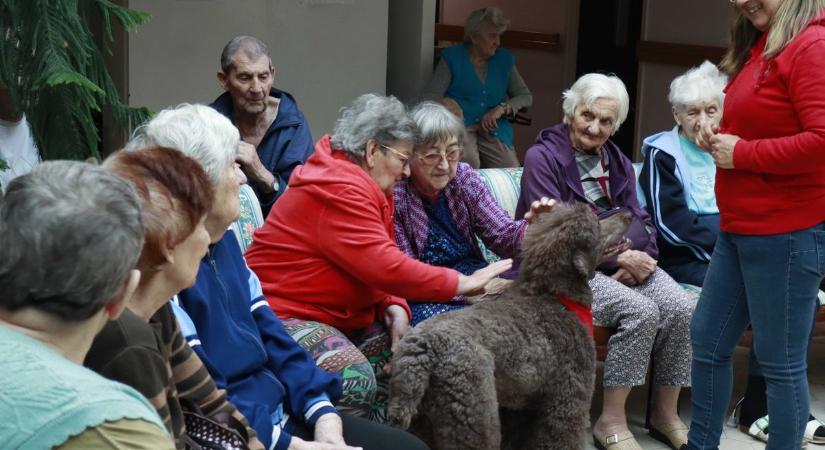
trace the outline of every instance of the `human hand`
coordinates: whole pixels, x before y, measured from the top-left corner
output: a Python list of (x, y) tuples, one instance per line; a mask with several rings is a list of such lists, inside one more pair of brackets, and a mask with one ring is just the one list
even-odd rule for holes
[(343, 444), (334, 444), (319, 442), (306, 441), (294, 436), (293, 437), (287, 450), (364, 450), (360, 447), (354, 447)]
[(455, 295), (476, 295), (484, 292), (485, 287), (491, 280), (512, 267), (512, 259), (503, 259), (476, 271), (472, 275), (466, 276), (459, 273), (459, 278), (458, 289)]
[(317, 419), (314, 429), (314, 438), (315, 442), (339, 445), (346, 445), (343, 436), (343, 427), (341, 417), (334, 413), (326, 413)]
[(623, 268), (619, 268), (611, 277), (614, 279), (627, 286), (635, 286), (637, 283), (635, 278), (631, 275), (629, 271), (628, 271)]
[(391, 350), (394, 351), (398, 343), (405, 334), (411, 329), (409, 321), (409, 318), (405, 309), (399, 305), (391, 305), (384, 310), (384, 323), (390, 335), (391, 343)]
[(545, 212), (549, 212), (556, 205), (556, 200), (545, 197), (540, 198), (542, 199), (532, 202), (530, 209), (526, 214), (525, 212), (524, 218), (528, 224), (532, 222), (538, 215)]
[(695, 142), (697, 146), (706, 151), (710, 153), (712, 150), (710, 142), (711, 137), (717, 134), (719, 130), (719, 125), (712, 121), (708, 121), (703, 124), (700, 129), (699, 133), (697, 133)]
[(637, 283), (643, 283), (656, 269), (657, 265), (657, 261), (644, 252), (635, 250), (628, 250), (619, 254), (617, 260), (618, 265), (630, 273), (635, 279)]
[(737, 136), (728, 134), (716, 134), (710, 138), (711, 154), (717, 167), (721, 168), (730, 169), (734, 168), (733, 159), (733, 154), (736, 144), (742, 139)]
[(241, 140), (238, 145), (238, 151), (236, 157), (236, 162), (241, 165), (241, 169), (248, 178), (260, 185), (268, 192), (272, 190), (272, 186), (275, 182), (275, 178), (263, 164), (260, 160), (255, 146)]
[(471, 296), (466, 296), (465, 300), (467, 304), (475, 304), (484, 301), (493, 299), (499, 296), (508, 288), (513, 284), (513, 280), (498, 278), (494, 278), (485, 285), (483, 293)]
[(441, 102), (447, 109), (463, 121), (464, 118), (463, 111), (458, 103), (453, 99), (448, 97), (444, 97)]
[(493, 131), (498, 128), (497, 120), (504, 114), (505, 110), (502, 106), (497, 105), (485, 113), (482, 117), (480, 121), (480, 126), (484, 131), (489, 132)]
[(614, 256), (622, 253), (630, 249), (632, 245), (632, 241), (625, 237), (619, 242), (615, 244), (610, 245), (605, 248), (600, 259), (599, 264), (603, 263)]

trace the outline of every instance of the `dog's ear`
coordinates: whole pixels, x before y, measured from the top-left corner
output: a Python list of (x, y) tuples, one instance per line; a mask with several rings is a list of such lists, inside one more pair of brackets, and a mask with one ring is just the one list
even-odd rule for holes
[(590, 274), (593, 269), (588, 253), (581, 250), (575, 250), (573, 257), (573, 265), (576, 272), (578, 274), (583, 278), (590, 279)]

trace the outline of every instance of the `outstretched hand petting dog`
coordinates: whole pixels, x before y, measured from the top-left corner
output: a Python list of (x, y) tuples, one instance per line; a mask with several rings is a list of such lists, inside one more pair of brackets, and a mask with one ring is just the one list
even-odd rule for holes
[(528, 224), (532, 223), (534, 219), (543, 213), (551, 211), (556, 204), (556, 200), (546, 197), (542, 197), (542, 198), (533, 202), (532, 203), (529, 211), (525, 213), (524, 218)]
[(478, 270), (469, 276), (459, 274), (458, 289), (455, 295), (474, 295), (483, 293), (488, 282), (510, 269), (514, 260), (508, 258), (498, 261)]

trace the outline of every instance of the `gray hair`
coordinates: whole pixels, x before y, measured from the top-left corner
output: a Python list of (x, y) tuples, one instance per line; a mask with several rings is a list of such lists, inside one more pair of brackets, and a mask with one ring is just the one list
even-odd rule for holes
[(138, 198), (132, 186), (122, 178), (98, 166), (76, 161), (52, 161), (39, 164), (28, 174), (18, 177), (10, 183), (0, 208), (0, 307), (9, 311), (33, 308), (69, 322), (77, 322), (90, 318), (114, 298), (127, 279), (130, 270), (134, 269), (143, 245), (144, 233)]
[(252, 61), (256, 61), (262, 56), (268, 57), (270, 68), (272, 65), (272, 60), (267, 46), (260, 40), (251, 36), (236, 36), (229, 41), (222, 50), (221, 57), (221, 69), (224, 74), (229, 74), (234, 68), (234, 58), (238, 51), (242, 50), (247, 57)]
[(714, 64), (705, 60), (700, 66), (691, 69), (671, 82), (668, 99), (671, 104), (678, 112), (683, 110), (687, 105), (698, 102), (704, 102), (715, 100), (719, 102), (720, 108), (723, 104), (725, 95), (723, 91), (727, 83), (728, 77), (720, 72)]
[(504, 32), (507, 28), (510, 22), (504, 15), (500, 8), (493, 7), (488, 7), (472, 11), (467, 18), (464, 27), (464, 43), (470, 43), (472, 38), (482, 31), (485, 28), (492, 28), (499, 34)]
[(136, 129), (131, 140), (126, 145), (126, 150), (132, 150), (153, 147), (166, 147), (178, 150), (198, 161), (202, 166), (215, 187), (220, 186), (229, 167), (233, 164), (237, 154), (240, 137), (238, 130), (229, 119), (211, 108), (203, 105), (185, 103), (161, 111), (150, 120)]
[(569, 125), (570, 119), (574, 117), (576, 108), (583, 106), (591, 107), (597, 99), (609, 99), (618, 102), (618, 116), (614, 126), (613, 133), (615, 133), (626, 119), (629, 111), (629, 97), (624, 83), (615, 75), (607, 75), (596, 73), (589, 73), (578, 78), (571, 87), (563, 93), (563, 101), (564, 123)]
[(331, 138), (332, 147), (345, 153), (352, 162), (359, 163), (363, 161), (365, 157), (367, 143), (371, 138), (386, 146), (397, 141), (407, 141), (415, 144), (419, 136), (419, 131), (403, 104), (393, 96), (386, 97), (376, 94), (365, 94), (356, 98), (349, 107), (343, 108), (339, 117), (336, 122)]
[(459, 119), (444, 106), (438, 103), (432, 102), (422, 102), (413, 109), (410, 114), (412, 118), (420, 130), (422, 143), (429, 145), (441, 142), (446, 142), (454, 137), (458, 139), (458, 143), (462, 144), (464, 139), (465, 129), (463, 122)]

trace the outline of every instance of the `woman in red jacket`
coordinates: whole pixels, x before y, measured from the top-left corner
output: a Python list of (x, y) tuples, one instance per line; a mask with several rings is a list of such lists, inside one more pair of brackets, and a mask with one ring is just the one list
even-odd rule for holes
[(806, 364), (808, 338), (817, 304), (817, 291), (825, 270), (825, 89), (825, 0), (735, 0), (736, 19), (732, 32), (732, 44), (721, 66), (732, 76), (725, 95), (725, 113), (719, 129), (704, 129), (697, 143), (711, 153), (717, 166), (716, 191), (721, 221), (721, 230), (691, 327), (693, 345), (692, 390), (693, 416), (687, 449), (717, 448), (732, 388), (731, 356), (737, 341), (749, 324), (755, 333), (753, 347), (766, 379), (770, 429), (767, 449), (798, 449), (810, 414)]
[[(459, 294), (481, 292), (488, 281), (511, 267), (511, 260), (504, 260), (466, 276), (448, 268), (430, 266), (410, 258), (399, 249), (394, 241), (392, 192), (396, 182), (409, 174), (409, 161), (419, 131), (403, 106), (396, 98), (367, 94), (357, 98), (350, 107), (344, 109), (331, 136), (324, 136), (317, 144), (313, 155), (293, 172), (288, 189), (276, 203), (246, 254), (248, 265), (259, 277), (267, 300), (296, 340), (311, 352), (323, 369), (341, 373), (344, 379), (344, 395), (339, 405), (343, 410), (381, 420), (384, 414), (383, 368), (391, 354), (390, 349), (409, 329), (410, 311), (405, 298), (449, 299)], [(305, 321), (319, 322), (329, 327), (320, 327)]]

